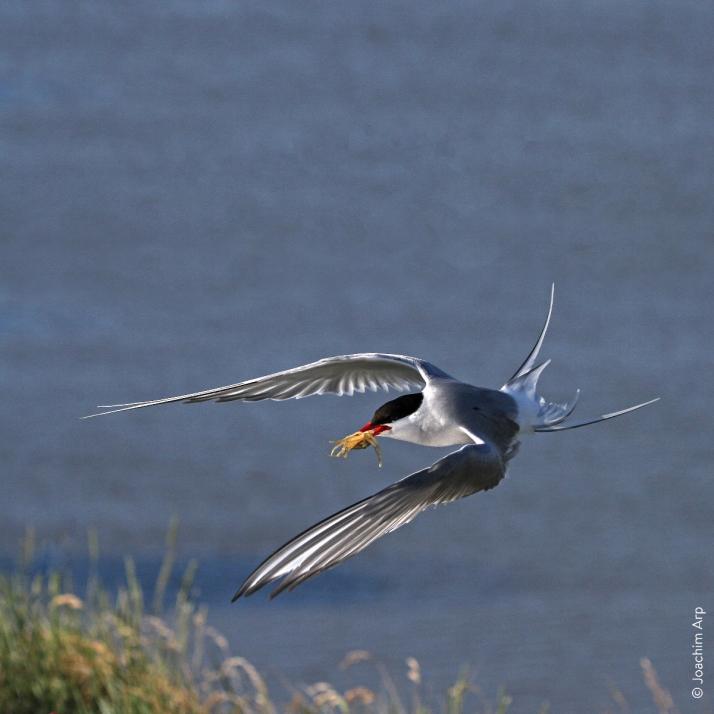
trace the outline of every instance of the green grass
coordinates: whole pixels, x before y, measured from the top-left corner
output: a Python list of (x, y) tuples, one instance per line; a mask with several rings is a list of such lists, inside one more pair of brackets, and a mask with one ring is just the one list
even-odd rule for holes
[[(382, 686), (372, 689), (356, 683), (343, 692), (324, 681), (305, 687), (286, 687), (276, 703), (262, 677), (246, 658), (231, 655), (226, 639), (207, 624), (207, 611), (189, 597), (196, 565), (192, 562), (185, 571), (177, 595), (166, 610), (166, 590), (175, 562), (176, 524), (170, 527), (164, 560), (158, 573), (149, 608), (137, 579), (132, 559), (125, 559), (125, 584), (112, 596), (102, 586), (95, 572), (99, 553), (95, 536), (89, 536), (92, 573), (81, 596), (75, 592), (69, 579), (57, 573), (31, 576), (27, 565), (32, 559), (32, 537), (27, 537), (21, 564), (15, 573), (0, 577), (0, 714), (201, 714), (231, 712), (246, 714), (348, 712), (367, 712), (371, 714), (430, 714), (422, 699), (422, 675), (419, 663), (411, 657), (406, 662), (406, 681), (400, 692), (387, 670), (366, 651), (349, 652), (339, 667), (346, 670), (363, 661), (376, 668)], [(436, 712), (506, 714), (511, 698), (502, 690), (490, 704), (464, 675), (445, 694)], [(675, 714), (676, 709), (668, 692), (661, 687), (650, 661), (643, 660), (644, 679), (660, 714)], [(619, 692), (612, 692), (617, 711), (629, 711)], [(546, 704), (539, 714), (549, 712)]]

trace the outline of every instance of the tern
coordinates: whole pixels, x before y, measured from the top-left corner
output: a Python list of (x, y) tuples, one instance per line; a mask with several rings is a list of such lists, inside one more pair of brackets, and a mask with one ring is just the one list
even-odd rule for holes
[(537, 392), (538, 379), (551, 360), (536, 364), (551, 318), (555, 294), (552, 286), (547, 316), (537, 341), (523, 363), (500, 389), (481, 388), (458, 380), (423, 359), (395, 354), (365, 353), (324, 358), (316, 362), (231, 385), (156, 400), (100, 406), (104, 411), (84, 418), (176, 402), (287, 400), (325, 394), (347, 395), (380, 390), (416, 390), (380, 405), (370, 420), (356, 432), (337, 442), (333, 455), (345, 456), (353, 449), (376, 445), (377, 436), (433, 447), (461, 446), (430, 466), (416, 472), (330, 516), (297, 535), (266, 558), (246, 579), (231, 600), (252, 594), (271, 582), (280, 581), (271, 594), (271, 598), (338, 564), (361, 551), (382, 536), (406, 524), (424, 510), (494, 488), (504, 479), (509, 462), (518, 450), (521, 436), (535, 432), (554, 432), (577, 428), (618, 417), (656, 402), (658, 398), (578, 423), (565, 423), (577, 404), (579, 389), (569, 403), (549, 402)]

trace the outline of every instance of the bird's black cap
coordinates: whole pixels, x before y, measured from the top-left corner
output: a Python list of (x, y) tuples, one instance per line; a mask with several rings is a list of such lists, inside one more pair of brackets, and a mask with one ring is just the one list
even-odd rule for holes
[(408, 416), (416, 411), (423, 401), (423, 392), (407, 394), (385, 403), (377, 409), (370, 423), (375, 426), (380, 425), (386, 425)]

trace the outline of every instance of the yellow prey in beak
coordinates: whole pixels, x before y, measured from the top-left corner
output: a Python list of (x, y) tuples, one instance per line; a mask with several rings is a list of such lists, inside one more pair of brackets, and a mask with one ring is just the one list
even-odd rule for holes
[(380, 446), (377, 441), (375, 435), (386, 429), (377, 427), (375, 428), (367, 428), (363, 427), (362, 429), (334, 442), (330, 442), (335, 444), (330, 454), (331, 456), (347, 458), (349, 452), (355, 449), (364, 449), (371, 445), (374, 448), (376, 453), (379, 467), (382, 468), (382, 455)]

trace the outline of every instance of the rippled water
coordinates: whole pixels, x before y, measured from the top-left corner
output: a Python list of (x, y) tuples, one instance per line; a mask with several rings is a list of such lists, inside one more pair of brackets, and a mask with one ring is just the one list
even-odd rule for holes
[[(151, 572), (171, 514), (181, 517), (181, 553), (201, 557), (200, 592), (236, 648), (274, 676), (298, 682), (332, 677), (345, 650), (365, 647), (383, 659), (400, 679), (405, 656), (417, 656), (436, 694), (467, 664), (487, 694), (503, 684), (514, 696), (513, 712), (533, 712), (547, 699), (555, 711), (602, 711), (612, 684), (624, 690), (636, 711), (650, 711), (637, 661), (650, 656), (683, 711), (699, 711), (689, 697), (691, 612), (712, 602), (711, 438), (713, 94), (711, 90), (713, 7), (706, 3), (523, 2), (363, 4), (224, 3), (217, 0), (196, 4), (5, 2), (0, 9), (0, 216), (0, 368), (2, 376), (2, 555), (6, 563), (28, 523), (38, 528), (43, 563), (82, 566), (86, 528), (97, 526), (109, 569), (127, 551)], [(543, 320), (550, 281), (557, 282), (556, 312), (544, 353), (555, 360), (541, 383), (558, 399), (582, 387), (581, 414), (589, 416), (661, 394), (662, 403), (614, 423), (560, 435), (539, 435), (525, 445), (499, 489), (424, 515), (357, 558), (271, 604), (261, 595), (228, 608), (228, 597), (256, 562), (300, 529), (437, 457), (442, 452), (387, 442), (382, 472), (369, 452), (356, 453), (346, 462), (327, 459), (330, 441), (362, 424), (384, 397), (170, 407), (80, 423), (96, 403), (148, 398), (224, 384), (332, 354), (376, 350), (422, 355), (460, 378), (497, 387), (524, 358)]]

